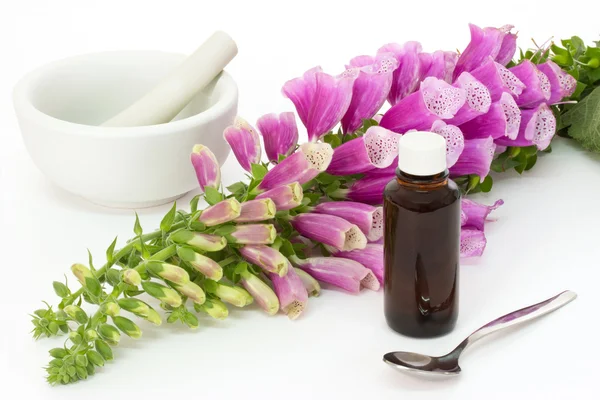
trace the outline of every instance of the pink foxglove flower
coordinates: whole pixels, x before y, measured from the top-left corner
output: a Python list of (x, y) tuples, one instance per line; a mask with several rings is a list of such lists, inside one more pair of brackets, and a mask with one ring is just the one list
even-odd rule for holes
[[(503, 200), (497, 200), (492, 206), (488, 206), (472, 201), (472, 200), (463, 198), (461, 201), (461, 226), (468, 228), (474, 228), (483, 231), (484, 229), (484, 224), (487, 219), (488, 215), (499, 207), (504, 204)], [(464, 220), (462, 216), (464, 213)]]
[(352, 92), (352, 99), (349, 107), (341, 121), (342, 128), (345, 133), (353, 132), (362, 126), (362, 120), (371, 118), (380, 109), (389, 93), (392, 83), (392, 76), (394, 71), (398, 66), (398, 62), (392, 54), (381, 53), (377, 57), (361, 56), (357, 57), (350, 61), (350, 65), (346, 68), (359, 68), (359, 73), (357, 78), (354, 82)]
[(395, 43), (386, 44), (378, 50), (378, 54), (392, 53), (395, 57), (399, 67), (394, 72), (391, 86), (388, 97), (389, 104), (394, 105), (404, 98), (418, 89), (420, 76), (420, 67), (419, 54), (422, 48), (419, 42), (410, 41), (402, 45)]
[(404, 98), (387, 111), (383, 117), (380, 125), (395, 132), (403, 133), (411, 129), (424, 130), (429, 129), (434, 122), (439, 119), (449, 119), (453, 117), (464, 104), (466, 99), (466, 93), (464, 89), (454, 87), (442, 80), (431, 77), (426, 79), (422, 82), (418, 91)]
[(507, 137), (496, 139), (497, 144), (507, 146), (513, 146), (522, 147), (536, 145), (539, 150), (543, 150), (547, 148), (551, 141), (556, 131), (556, 120), (552, 111), (547, 104), (543, 103), (536, 108), (532, 109), (523, 109), (521, 113), (521, 121), (518, 136), (513, 140)]
[(272, 113), (262, 116), (257, 122), (257, 126), (263, 138), (265, 151), (266, 155), (270, 161), (277, 162), (280, 155), (287, 156), (293, 152), (298, 142), (298, 130), (296, 125), (294, 113), (290, 112), (284, 112), (278, 115)]
[(263, 244), (273, 244), (277, 234), (275, 227), (271, 224), (248, 224), (246, 225), (237, 225), (232, 233), (226, 235), (228, 242), (239, 244), (250, 244), (254, 245)]
[(538, 69), (548, 77), (551, 87), (551, 94), (548, 103), (553, 104), (559, 102), (563, 99), (571, 96), (576, 88), (577, 82), (575, 78), (563, 70), (555, 63), (549, 60), (544, 63), (537, 65)]
[(367, 238), (357, 226), (337, 216), (322, 214), (305, 213), (295, 216), (291, 221), (292, 225), (296, 231), (307, 238), (332, 246), (339, 250), (351, 250), (365, 247), (367, 243)]
[(247, 122), (240, 117), (236, 117), (233, 125), (226, 128), (223, 134), (224, 138), (230, 146), (238, 162), (246, 171), (251, 172), (251, 165), (259, 163), (261, 156), (261, 149), (259, 137), (255, 129)]
[(194, 168), (199, 185), (202, 191), (207, 186), (218, 188), (221, 182), (221, 173), (219, 164), (215, 156), (209, 148), (201, 144), (197, 144), (193, 148), (191, 156), (191, 161)]
[(512, 59), (516, 51), (516, 47), (517, 35), (510, 32), (514, 26), (510, 25), (506, 25), (502, 27), (501, 26), (500, 30), (506, 32), (502, 40), (501, 46), (495, 58), (495, 61), (504, 66), (508, 64)]
[(514, 99), (509, 93), (504, 92), (499, 101), (493, 103), (487, 113), (477, 117), (461, 125), (460, 127), (466, 139), (485, 138), (491, 136), (495, 139), (505, 137), (512, 139), (516, 139), (521, 122), (521, 112)]
[(309, 297), (318, 297), (320, 294), (320, 289), (321, 291), (320, 285), (317, 280), (307, 273), (301, 269), (292, 267), (292, 268), (296, 274), (301, 280), (307, 292)]
[(453, 125), (446, 124), (443, 120), (438, 120), (431, 126), (431, 131), (439, 134), (445, 138), (446, 142), (446, 162), (448, 169), (454, 165), (455, 165), (463, 151), (464, 147), (464, 137), (461, 129)]
[(280, 305), (278, 297), (270, 287), (257, 276), (247, 271), (246, 271), (241, 274), (240, 282), (245, 289), (250, 293), (258, 305), (269, 315), (275, 315), (279, 310)]
[(320, 67), (315, 67), (304, 73), (303, 77), (290, 80), (285, 83), (282, 89), (283, 94), (293, 102), (300, 118), (307, 130), (309, 139), (312, 143), (320, 138), (338, 124), (348, 109), (351, 101), (353, 84), (358, 75), (358, 69), (350, 69), (336, 77), (324, 73)]
[(359, 293), (361, 286), (377, 291), (380, 287), (379, 282), (371, 270), (365, 267), (361, 264), (353, 260), (335, 257), (311, 257), (304, 259), (300, 259), (294, 256), (291, 261), (299, 268), (303, 270), (313, 277), (318, 280), (338, 287), (355, 294)]
[(489, 173), (491, 163), (495, 153), (495, 147), (494, 140), (491, 136), (484, 139), (477, 139), (465, 140), (465, 145), (462, 153), (456, 164), (452, 167), (450, 169), (451, 176), (460, 176), (470, 174), (476, 174), (483, 180)]
[(490, 92), (492, 100), (494, 102), (499, 100), (504, 92), (507, 92), (515, 96), (518, 96), (522, 93), (525, 86), (513, 73), (503, 66), (496, 62), (490, 57), (482, 65), (470, 72), (472, 76), (486, 86)]
[(276, 207), (277, 211), (284, 211), (292, 209), (299, 206), (302, 202), (303, 198), (303, 190), (301, 185), (297, 182), (292, 183), (276, 187), (260, 194), (255, 199), (264, 199), (268, 198), (272, 200)]
[(461, 229), (460, 242), (460, 257), (464, 258), (481, 256), (482, 255), (487, 243), (484, 232), (477, 229), (467, 228)]
[(381, 284), (383, 284), (384, 276), (384, 259), (383, 244), (372, 244), (370, 243), (363, 249), (335, 253), (336, 258), (337, 257), (350, 259), (358, 262), (362, 265), (371, 270)]
[(369, 241), (377, 240), (383, 236), (383, 212), (382, 207), (376, 207), (362, 203), (347, 201), (334, 201), (330, 202), (326, 202), (316, 205), (312, 211), (314, 213), (333, 215), (342, 218), (351, 223), (356, 225), (366, 236)]
[(303, 184), (309, 181), (328, 168), (333, 156), (333, 149), (328, 143), (305, 143), (299, 147), (297, 151), (269, 170), (258, 187), (260, 190), (268, 190), (279, 186), (296, 182)]
[(380, 176), (367, 176), (356, 181), (347, 189), (340, 189), (332, 195), (336, 198), (349, 200), (374, 205), (381, 205), (383, 202), (383, 194), (385, 187), (393, 178), (387, 175), (382, 175)]
[(469, 72), (480, 66), (489, 57), (495, 59), (498, 55), (502, 46), (503, 40), (506, 32), (504, 28), (499, 29), (490, 27), (482, 29), (473, 24), (469, 24), (471, 36), (471, 41), (459, 57), (453, 75), (454, 80), (463, 72)]
[(301, 315), (305, 308), (308, 301), (308, 294), (303, 282), (293, 268), (290, 268), (285, 276), (281, 276), (276, 274), (269, 274), (279, 301), (281, 309), (291, 320), (294, 320)]
[(219, 281), (223, 275), (223, 271), (221, 266), (217, 262), (206, 256), (198, 253), (187, 247), (177, 247), (177, 253), (182, 260), (187, 262), (209, 279)]
[(240, 214), (235, 220), (237, 222), (259, 222), (274, 218), (277, 210), (275, 204), (272, 199), (266, 198), (262, 199), (258, 199), (242, 202)]
[(225, 223), (234, 220), (240, 216), (241, 206), (239, 202), (234, 198), (228, 198), (230, 199), (223, 200), (216, 204), (205, 209), (197, 220), (208, 226), (213, 226)]
[(277, 250), (265, 245), (247, 245), (240, 248), (239, 251), (243, 258), (247, 261), (263, 269), (265, 272), (277, 274), (283, 276), (287, 274), (290, 267), (290, 264), (287, 258)]
[(333, 157), (327, 169), (328, 173), (334, 175), (349, 175), (363, 173), (374, 168), (385, 168), (392, 164), (398, 153), (398, 142), (400, 135), (387, 129), (377, 126), (371, 126), (364, 135), (345, 143), (334, 149)]
[(464, 104), (457, 112), (454, 117), (445, 121), (448, 123), (454, 125), (458, 125), (471, 120), (478, 116), (487, 113), (492, 103), (491, 95), (487, 87), (480, 82), (467, 72), (463, 72), (458, 78), (454, 85), (458, 87), (463, 88), (466, 92), (466, 100)]
[(516, 103), (521, 107), (530, 108), (534, 108), (541, 104), (546, 102), (549, 100), (551, 93), (551, 86), (549, 78), (530, 61), (529, 60), (525, 60), (519, 64), (509, 69), (525, 86), (524, 90), (516, 99)]

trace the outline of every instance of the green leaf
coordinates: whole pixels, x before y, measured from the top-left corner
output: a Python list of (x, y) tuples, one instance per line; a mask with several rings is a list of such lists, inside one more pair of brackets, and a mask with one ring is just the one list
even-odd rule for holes
[(176, 213), (176, 202), (174, 202), (172, 207), (163, 218), (160, 223), (160, 227), (161, 231), (166, 232), (168, 232), (171, 228), (175, 219)]
[(134, 228), (133, 230), (136, 236), (140, 236), (143, 232), (142, 228), (140, 224), (139, 217), (136, 211), (135, 216), (135, 221)]
[(474, 174), (469, 176), (469, 182), (467, 188), (467, 193), (472, 192), (473, 192), (480, 182), (480, 178), (478, 175), (474, 175)]
[(296, 253), (294, 247), (290, 241), (286, 239), (282, 239), (282, 245), (279, 250), (285, 257), (290, 257), (295, 255)]
[(140, 236), (139, 241), (142, 256), (145, 260), (146, 259), (150, 258), (151, 255), (144, 242)]
[(247, 186), (246, 184), (240, 181), (241, 182), (237, 182), (227, 187), (227, 190), (234, 195), (238, 193), (243, 192), (246, 190)]
[(208, 279), (206, 279), (203, 283), (203, 287), (205, 291), (209, 293), (213, 293), (217, 290), (218, 286), (218, 285), (215, 281)]
[(490, 191), (492, 188), (493, 184), (493, 180), (491, 176), (489, 175), (480, 183), (480, 187), (481, 191), (485, 193), (490, 192)]
[(230, 225), (222, 225), (217, 228), (213, 233), (216, 235), (223, 236), (230, 234), (235, 231), (236, 228), (235, 225), (228, 224)]
[(524, 170), (527, 171), (531, 169), (536, 164), (537, 160), (537, 154), (531, 155), (533, 156), (528, 157), (526, 165)]
[(114, 251), (117, 241), (118, 236), (115, 237), (115, 238), (109, 246), (106, 251), (106, 257), (109, 264), (113, 262), (113, 261), (117, 261), (119, 260), (114, 260)]
[(95, 270), (93, 263), (93, 257), (89, 249), (87, 249), (88, 255), (88, 260), (89, 266), (91, 271), (94, 272)]
[(332, 148), (336, 148), (342, 144), (342, 139), (341, 135), (330, 133), (332, 134), (325, 135), (323, 139), (325, 143), (326, 143), (330, 144)]
[(579, 142), (585, 148), (596, 153), (600, 153), (600, 87), (597, 87), (591, 93), (563, 115), (563, 125), (570, 126), (568, 131), (570, 136)]
[(198, 203), (203, 194), (200, 194), (193, 197), (190, 202), (190, 208), (192, 213), (196, 212), (198, 208)]
[(56, 294), (61, 298), (65, 298), (69, 296), (70, 295), (70, 291), (66, 285), (60, 282), (56, 281), (53, 282), (53, 287)]
[(120, 275), (121, 275), (120, 271), (114, 268), (110, 268), (106, 273), (106, 276), (109, 283), (113, 286), (117, 285), (121, 282)]
[(266, 167), (264, 165), (260, 164), (252, 164), (251, 167), (251, 171), (252, 175), (255, 180), (262, 180), (267, 173), (268, 171)]
[(210, 205), (213, 205), (223, 200), (223, 195), (216, 189), (212, 187), (208, 186), (206, 187), (205, 188), (205, 198), (206, 202)]

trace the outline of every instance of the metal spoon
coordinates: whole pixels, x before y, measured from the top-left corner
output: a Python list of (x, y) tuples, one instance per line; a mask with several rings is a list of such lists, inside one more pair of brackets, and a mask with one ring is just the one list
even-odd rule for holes
[(476, 341), (489, 334), (542, 316), (564, 306), (576, 298), (577, 294), (571, 291), (565, 291), (549, 299), (513, 312), (505, 315), (494, 320), (483, 326), (471, 334), (452, 351), (444, 356), (436, 357), (415, 353), (398, 351), (385, 354), (383, 358), (384, 362), (397, 369), (419, 372), (429, 374), (458, 375), (461, 371), (458, 361), (461, 354), (467, 347)]

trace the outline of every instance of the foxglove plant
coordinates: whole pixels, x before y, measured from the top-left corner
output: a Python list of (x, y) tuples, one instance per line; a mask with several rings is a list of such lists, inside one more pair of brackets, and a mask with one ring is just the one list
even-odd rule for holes
[[(491, 190), (491, 172), (514, 168), (521, 172), (534, 166), (538, 150), (548, 149), (557, 124), (549, 105), (572, 95), (576, 85), (571, 77), (546, 58), (518, 64), (512, 61), (516, 47), (516, 35), (509, 33), (512, 27), (482, 28), (471, 25), (472, 41), (460, 55), (450, 52), (423, 53), (418, 42), (384, 45), (375, 56), (355, 56), (341, 75), (329, 75), (317, 67), (286, 83), (281, 91), (293, 103), (310, 141), (299, 145), (294, 113), (266, 114), (255, 123), (260, 133), (239, 116), (223, 133), (240, 165), (250, 174), (250, 182), (238, 182), (222, 190), (221, 173), (216, 157), (203, 145), (193, 147), (191, 161), (203, 193), (190, 201), (190, 211), (177, 210), (175, 203), (161, 221), (159, 230), (145, 234), (136, 215), (133, 237), (118, 250), (116, 238), (106, 250), (106, 263), (97, 269), (90, 255), (87, 265), (74, 264), (71, 270), (80, 286), (76, 291), (59, 281), (52, 284), (61, 300), (57, 308), (48, 307), (33, 312), (34, 337), (69, 334), (66, 346), (50, 350), (52, 359), (46, 369), (50, 384), (65, 384), (84, 379), (114, 358), (113, 350), (124, 334), (137, 340), (143, 333), (128, 314), (160, 325), (164, 317), (169, 324), (179, 321), (193, 329), (200, 325), (202, 316), (220, 319), (228, 317), (228, 306), (245, 307), (255, 303), (270, 315), (281, 311), (294, 320), (305, 311), (309, 296), (319, 296), (322, 282), (356, 294), (363, 287), (377, 291), (384, 279), (382, 238), (383, 232), (382, 204), (384, 187), (394, 178), (397, 162), (397, 141), (408, 129), (430, 130), (446, 138), (448, 170), (465, 194)], [(461, 257), (480, 256), (487, 244), (483, 227), (490, 213), (503, 203), (501, 199), (489, 207), (466, 199), (461, 202)], [(137, 297), (145, 294), (157, 300), (163, 314)], [(377, 112), (386, 98), (393, 106), (382, 115)], [(268, 162), (262, 164), (260, 135)], [(90, 313), (80, 306), (84, 301), (95, 307)], [(208, 205), (200, 210), (198, 206), (201, 197)]]

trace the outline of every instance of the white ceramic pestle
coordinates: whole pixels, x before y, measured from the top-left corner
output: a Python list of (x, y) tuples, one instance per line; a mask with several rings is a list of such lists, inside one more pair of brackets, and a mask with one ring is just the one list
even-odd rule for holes
[(113, 127), (122, 127), (143, 126), (161, 124), (171, 121), (192, 99), (196, 94), (207, 86), (224, 68), (236, 55), (238, 50), (236, 44), (229, 35), (221, 31), (217, 31), (205, 41), (202, 45), (171, 73), (149, 92), (126, 109), (102, 124), (102, 126)]

